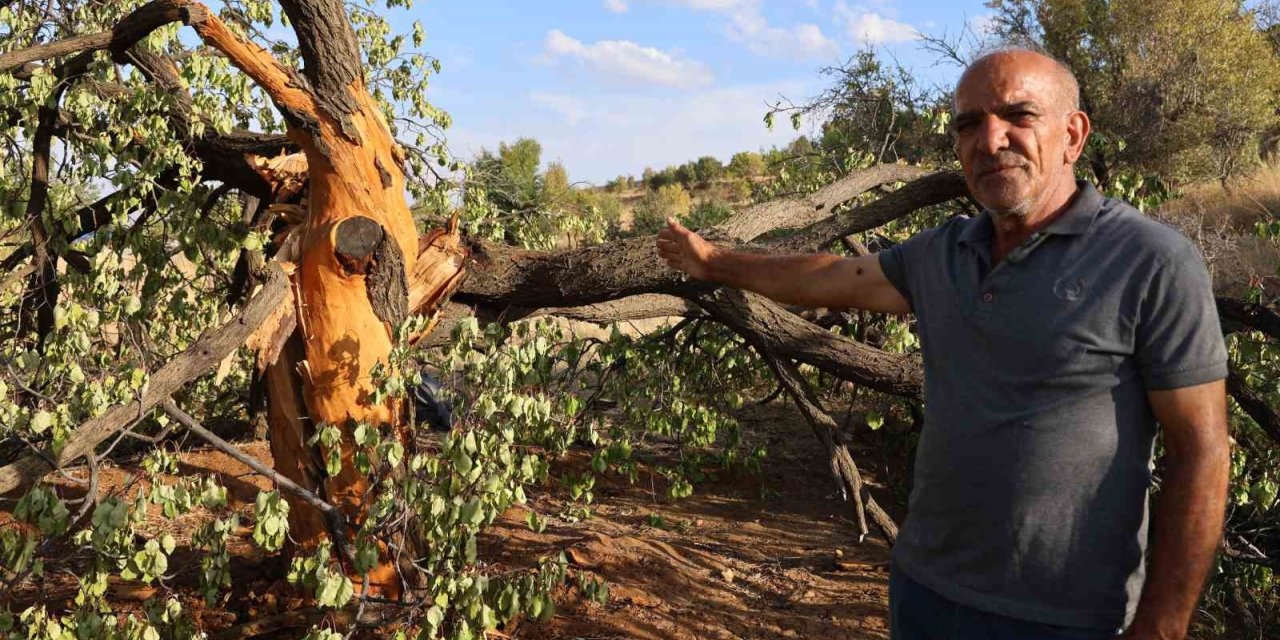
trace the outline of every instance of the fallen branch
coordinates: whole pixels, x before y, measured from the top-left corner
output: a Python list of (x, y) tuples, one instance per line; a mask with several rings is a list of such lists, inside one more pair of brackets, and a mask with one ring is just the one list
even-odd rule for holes
[[(510, 307), (527, 308), (582, 306), (641, 294), (660, 293), (692, 298), (711, 292), (715, 285), (689, 279), (667, 267), (658, 255), (652, 237), (640, 237), (587, 248), (548, 252), (529, 251), (480, 241), (473, 246), (472, 255), (477, 262), (456, 295), (460, 302), (503, 308)], [(964, 178), (955, 172), (939, 172), (922, 177), (877, 200), (808, 227), (793, 236), (760, 245), (738, 243), (716, 227), (707, 233), (707, 237), (732, 250), (815, 252), (852, 233), (873, 228), (909, 214), (923, 207), (965, 195)], [(752, 227), (751, 233), (772, 228), (784, 220), (771, 220), (768, 224)], [(785, 201), (773, 201), (772, 205), (786, 209)]]
[(355, 562), (354, 551), (351, 547), (352, 538), (344, 514), (335, 507), (301, 486), (238, 449), (203, 426), (192, 416), (179, 408), (169, 397), (160, 402), (165, 413), (210, 445), (247, 466), (255, 472), (267, 478), (287, 492), (297, 497), (324, 514), (333, 533), (333, 537), (343, 557), (354, 566)]
[(569, 307), (549, 307), (534, 309), (524, 309), (512, 308), (506, 310), (504, 320), (511, 321), (546, 316), (552, 316), (589, 323), (600, 324), (668, 317), (696, 317), (705, 316), (705, 312), (693, 302), (683, 298), (661, 294), (643, 294), (589, 305)]
[(767, 244), (771, 251), (803, 253), (818, 251), (852, 234), (876, 228), (923, 208), (965, 196), (968, 192), (963, 175), (952, 171), (944, 171), (930, 174), (915, 180), (895, 191), (869, 203), (827, 218), (793, 234)]
[(714, 228), (723, 235), (739, 242), (749, 242), (766, 233), (786, 229), (797, 229), (811, 225), (831, 216), (834, 209), (872, 189), (890, 183), (913, 180), (927, 173), (923, 168), (908, 165), (881, 164), (848, 175), (820, 189), (812, 194), (795, 198), (777, 199), (747, 207)]
[(856, 464), (846, 446), (836, 441), (837, 424), (822, 408), (816, 395), (801, 375), (796, 365), (788, 361), (779, 359), (764, 350), (749, 337), (745, 336), (756, 347), (799, 408), (828, 454), (832, 473), (839, 484), (843, 497), (853, 499), (860, 532), (860, 541), (869, 533), (866, 518), (868, 512), (890, 545), (895, 544), (898, 533), (898, 526), (875, 500), (866, 489)]
[(743, 336), (759, 342), (765, 350), (781, 358), (795, 360), (812, 365), (836, 377), (889, 394), (919, 400), (923, 398), (923, 367), (919, 357), (886, 352), (830, 332), (799, 317), (766, 298), (753, 293), (722, 289), (712, 295), (697, 299), (698, 304), (718, 320)]
[(1227, 387), (1230, 394), (1241, 408), (1263, 431), (1267, 433), (1276, 444), (1280, 446), (1280, 418), (1267, 400), (1247, 385), (1245, 378), (1240, 374), (1236, 368), (1231, 367), (1228, 374)]
[(1222, 324), (1224, 332), (1229, 333), (1240, 331), (1246, 328), (1259, 331), (1276, 340), (1280, 340), (1280, 313), (1269, 307), (1259, 304), (1250, 303), (1239, 299), (1223, 297), (1217, 297), (1215, 301)]
[(157, 0), (137, 9), (119, 22), (111, 30), (92, 34), (79, 36), (10, 52), (0, 56), (0, 72), (10, 72), (26, 64), (77, 53), (110, 49), (114, 52), (124, 51), (160, 27), (173, 22), (188, 22), (194, 17), (198, 18), (207, 11), (202, 5), (188, 0)]
[(228, 323), (203, 335), (187, 349), (150, 376), (148, 385), (137, 401), (118, 406), (87, 422), (71, 433), (66, 444), (56, 456), (50, 451), (47, 456), (56, 463), (51, 465), (43, 456), (32, 455), (0, 468), (0, 495), (28, 488), (51, 471), (65, 467), (83, 456), (91, 454), (98, 445), (195, 378), (211, 370), (243, 344), (249, 336), (273, 311), (289, 291), (288, 279), (278, 265), (270, 265), (261, 291)]

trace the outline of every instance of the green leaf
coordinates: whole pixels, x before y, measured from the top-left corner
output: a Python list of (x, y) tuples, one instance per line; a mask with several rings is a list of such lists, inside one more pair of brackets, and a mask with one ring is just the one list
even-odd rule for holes
[(34, 433), (39, 434), (46, 432), (52, 427), (54, 420), (53, 415), (48, 411), (41, 409), (36, 412), (31, 418), (29, 426)]

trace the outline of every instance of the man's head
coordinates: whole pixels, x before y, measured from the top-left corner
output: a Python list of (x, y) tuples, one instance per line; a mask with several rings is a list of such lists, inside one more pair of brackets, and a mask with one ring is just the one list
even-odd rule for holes
[(981, 56), (966, 69), (955, 89), (953, 129), (956, 148), (970, 191), (979, 203), (999, 217), (1036, 215), (1052, 203), (1053, 195), (1074, 192), (1073, 164), (1080, 155), (1091, 126), (1086, 115), (1079, 108), (1079, 87), (1069, 68), (1052, 58), (1027, 49), (1007, 49)]

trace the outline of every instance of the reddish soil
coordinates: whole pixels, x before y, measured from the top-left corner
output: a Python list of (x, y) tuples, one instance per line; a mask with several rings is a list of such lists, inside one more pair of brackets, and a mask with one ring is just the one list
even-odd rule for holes
[[(645, 471), (635, 485), (611, 476), (597, 481), (592, 517), (575, 523), (551, 517), (544, 533), (534, 533), (524, 525), (524, 509), (512, 509), (486, 533), (480, 558), (512, 567), (531, 566), (539, 557), (564, 551), (575, 570), (595, 574), (609, 583), (610, 601), (603, 605), (583, 599), (571, 588), (559, 593), (557, 615), (547, 623), (516, 622), (492, 636), (538, 640), (554, 638), (886, 638), (887, 545), (874, 534), (859, 544), (850, 504), (839, 501), (816, 440), (791, 407), (775, 402), (772, 406), (747, 408), (739, 418), (749, 439), (769, 447), (759, 475), (727, 474), (698, 485), (692, 497), (672, 503)], [(169, 521), (152, 505), (144, 530), (147, 537), (171, 533), (179, 543), (169, 568), (175, 573), (165, 585), (112, 582), (108, 599), (121, 611), (137, 610), (146, 598), (174, 595), (212, 637), (231, 627), (305, 607), (300, 594), (273, 576), (284, 576), (283, 559), (264, 555), (249, 541), (253, 498), (268, 482), (220, 452), (200, 449), (181, 453), (181, 474), (218, 473), (235, 508), (243, 513), (240, 535), (231, 541), (233, 588), (210, 608), (194, 589), (199, 556), (190, 549), (190, 535), (209, 514), (200, 510)], [(56, 612), (72, 608), (77, 586), (67, 575), (53, 574), (12, 594), (15, 611), (39, 599)], [(117, 467), (102, 470), (103, 497), (113, 494), (131, 498), (142, 485), (141, 474)], [(561, 513), (564, 497), (550, 489), (533, 493), (534, 504), (543, 515)], [(239, 444), (243, 450), (270, 464), (270, 454), (264, 442)], [(296, 637), (297, 627), (256, 637)], [(576, 466), (581, 456), (573, 455), (559, 464)], [(74, 477), (85, 477), (84, 469), (68, 472)]]
[[(676, 638), (887, 638), (887, 545), (874, 534), (859, 544), (851, 504), (840, 502), (817, 441), (791, 408), (774, 405), (742, 412), (744, 431), (769, 443), (760, 477), (735, 477), (699, 484), (693, 497), (671, 503), (643, 479), (635, 485), (612, 481), (598, 486), (594, 518), (578, 523), (549, 526), (543, 534), (533, 534), (523, 523), (523, 514), (511, 514), (493, 528), (503, 556), (532, 557), (565, 549), (574, 567), (596, 573), (610, 584), (610, 602), (604, 605), (576, 598), (562, 605), (554, 619), (543, 625), (522, 625), (508, 632), (519, 638), (671, 639)], [(665, 528), (651, 526), (650, 513), (660, 517)]]

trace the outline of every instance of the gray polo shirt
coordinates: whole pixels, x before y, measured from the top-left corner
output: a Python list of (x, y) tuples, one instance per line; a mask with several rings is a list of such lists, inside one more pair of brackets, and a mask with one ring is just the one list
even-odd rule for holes
[(1225, 378), (1227, 359), (1208, 274), (1198, 249), (1181, 234), (1083, 183), (1068, 210), (998, 265), (991, 265), (992, 222), (988, 214), (948, 221), (880, 254), (884, 274), (908, 300), (917, 318), (925, 371), (925, 422), (918, 449), (908, 515), (893, 554), (896, 565), (914, 580), (959, 603), (997, 614), (1056, 625), (1116, 629), (1132, 617), (1144, 578), (1143, 556), (1147, 538), (1147, 502), (1155, 426), (1146, 391), (1190, 386)]

